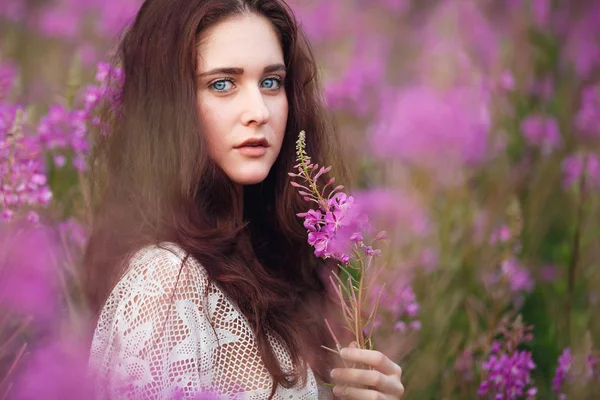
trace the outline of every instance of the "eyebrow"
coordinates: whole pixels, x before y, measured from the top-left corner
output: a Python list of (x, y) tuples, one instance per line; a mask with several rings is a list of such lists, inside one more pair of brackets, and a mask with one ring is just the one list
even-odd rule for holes
[[(208, 76), (220, 74), (235, 75), (241, 75), (245, 72), (243, 68), (229, 67), (223, 68), (216, 68), (202, 73), (197, 76), (201, 78)], [(263, 72), (266, 73), (281, 72), (285, 72), (286, 68), (284, 64), (274, 64), (268, 66), (264, 68)]]

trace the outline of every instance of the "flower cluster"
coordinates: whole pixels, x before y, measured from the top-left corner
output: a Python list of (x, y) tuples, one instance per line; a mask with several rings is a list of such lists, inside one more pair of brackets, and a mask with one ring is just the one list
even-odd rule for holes
[(529, 292), (533, 289), (534, 282), (529, 271), (520, 264), (518, 260), (511, 258), (502, 263), (500, 268), (502, 276), (506, 281), (512, 293)]
[[(389, 158), (434, 172), (441, 182), (448, 184), (455, 183), (463, 166), (478, 165), (490, 157), (489, 146), (490, 116), (488, 94), (481, 90), (468, 87), (456, 87), (445, 91), (424, 85), (418, 85), (401, 90), (387, 104), (383, 104), (380, 118), (374, 126), (370, 136), (371, 145), (376, 155), (383, 158)], [(466, 109), (473, 110), (468, 113), (462, 112)]]
[(562, 141), (557, 121), (551, 116), (533, 114), (527, 117), (522, 121), (520, 127), (527, 142), (532, 145), (539, 147), (542, 154), (547, 155), (558, 148)]
[(535, 367), (531, 353), (527, 351), (515, 351), (508, 354), (502, 351), (499, 343), (495, 342), (488, 360), (482, 364), (482, 368), (487, 374), (487, 378), (481, 383), (477, 394), (482, 398), (489, 398), (507, 400), (515, 400), (524, 396), (528, 399), (534, 399), (537, 392), (537, 390), (532, 384), (530, 373)]
[(594, 381), (600, 382), (600, 371), (598, 368), (599, 359), (597, 355), (590, 351), (580, 356), (573, 355), (570, 348), (565, 348), (559, 357), (554, 376), (552, 380), (552, 388), (560, 400), (566, 399), (565, 389), (565, 385), (570, 384), (578, 384), (584, 386)]
[(54, 154), (54, 165), (59, 168), (65, 165), (66, 161), (65, 155), (56, 151), (67, 149), (72, 150), (74, 155), (72, 163), (75, 168), (80, 171), (85, 171), (85, 156), (89, 149), (87, 134), (88, 128), (86, 122), (86, 114), (81, 110), (68, 111), (63, 105), (55, 105), (50, 107), (48, 114), (41, 118), (38, 125), (38, 137), (46, 149), (51, 150)]
[[(292, 177), (305, 179), (306, 185), (291, 181), (291, 185), (299, 189), (299, 194), (304, 196), (305, 200), (317, 203), (317, 209), (311, 209), (304, 213), (299, 213), (298, 216), (304, 218), (304, 226), (308, 232), (308, 243), (315, 248), (314, 255), (321, 258), (333, 258), (345, 264), (349, 263), (352, 257), (357, 255), (356, 251), (360, 249), (367, 256), (379, 255), (380, 251), (365, 243), (363, 234), (371, 230), (366, 214), (360, 212), (354, 204), (354, 198), (340, 191), (344, 187), (340, 185), (332, 189), (327, 197), (325, 197), (325, 190), (334, 183), (335, 178), (331, 178), (327, 184), (320, 190), (316, 186), (317, 179), (330, 171), (332, 167), (323, 167), (319, 168), (318, 164), (312, 164), (310, 158), (304, 151), (305, 132), (301, 132), (297, 150), (302, 161), (295, 166), (297, 173), (288, 173)], [(375, 240), (382, 239), (386, 236), (385, 232), (381, 232), (376, 235)]]
[[(0, 218), (4, 221), (11, 220), (15, 212), (22, 207), (46, 206), (52, 198), (52, 193), (48, 187), (44, 167), (41, 148), (37, 137), (24, 134), (23, 129), (24, 120), (26, 116), (22, 108), (0, 103), (0, 205), (2, 212)], [(35, 211), (29, 210), (28, 219), (32, 222), (36, 223), (40, 217)]]
[(597, 154), (585, 152), (578, 152), (568, 156), (562, 161), (563, 183), (563, 187), (566, 189), (570, 188), (577, 182), (585, 176), (585, 189), (595, 189), (600, 188), (600, 161)]
[[(305, 150), (305, 132), (301, 131), (296, 146), (298, 164), (293, 167), (298, 171), (289, 173), (290, 177), (303, 179), (304, 183), (291, 182), (305, 200), (317, 203), (317, 208), (297, 215), (304, 218), (304, 226), (307, 230), (309, 244), (314, 247), (315, 256), (322, 258), (332, 258), (341, 262), (340, 269), (348, 273), (348, 281), (344, 282), (339, 276), (331, 277), (331, 281), (339, 298), (347, 329), (354, 334), (359, 347), (364, 348), (372, 348), (370, 337), (378, 322), (377, 311), (380, 297), (383, 293), (383, 288), (379, 287), (379, 293), (368, 314), (365, 310), (372, 291), (367, 282), (366, 273), (371, 271), (373, 258), (379, 255), (381, 251), (372, 247), (372, 242), (387, 238), (387, 233), (381, 230), (367, 243), (365, 237), (374, 233), (368, 218), (354, 203), (354, 198), (340, 191), (344, 186), (335, 186), (325, 197), (326, 189), (336, 181), (332, 177), (321, 189), (317, 185), (317, 180), (330, 171), (332, 167), (320, 167), (312, 162)], [(411, 318), (416, 316), (419, 308), (411, 289), (404, 288), (395, 294), (395, 301), (399, 295), (403, 300), (402, 306), (391, 306), (390, 309), (396, 318), (397, 329), (406, 330), (406, 323), (402, 318), (406, 314)], [(411, 329), (418, 329), (418, 321), (411, 321)], [(339, 352), (341, 347), (334, 335)]]
[(104, 100), (115, 98), (115, 89), (109, 81), (109, 74), (114, 74), (115, 82), (121, 82), (123, 78), (122, 71), (118, 68), (112, 68), (108, 63), (98, 63), (95, 84), (87, 86), (83, 95), (82, 108), (69, 110), (62, 105), (52, 105), (47, 114), (40, 119), (37, 129), (39, 138), (44, 147), (52, 152), (55, 166), (59, 168), (64, 166), (66, 162), (65, 153), (72, 153), (73, 157), (72, 164), (75, 169), (81, 172), (86, 171), (86, 157), (89, 151), (89, 139), (88, 130), (90, 126), (100, 126), (100, 120), (96, 113), (96, 109)]
[(600, 87), (596, 86), (589, 86), (584, 88), (582, 93), (581, 106), (575, 117), (575, 124), (578, 130), (583, 134), (589, 136), (600, 136)]
[(555, 373), (555, 375), (552, 381), (552, 387), (555, 393), (561, 396), (562, 388), (568, 377), (569, 373), (572, 363), (572, 358), (571, 349), (567, 348), (563, 350), (563, 351), (558, 360), (558, 364)]
[(372, 290), (373, 308), (375, 305), (373, 301), (379, 297), (379, 317), (373, 323), (373, 329), (382, 325), (382, 317), (385, 316), (392, 321), (393, 328), (401, 334), (413, 331), (417, 331), (421, 329), (421, 322), (417, 319), (420, 307), (415, 295), (410, 285), (402, 283), (398, 281), (394, 285), (386, 286), (377, 283), (373, 285)]

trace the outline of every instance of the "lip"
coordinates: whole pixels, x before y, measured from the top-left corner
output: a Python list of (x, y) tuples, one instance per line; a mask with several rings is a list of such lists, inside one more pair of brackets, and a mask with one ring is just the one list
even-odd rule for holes
[(243, 155), (250, 157), (258, 157), (262, 156), (267, 152), (267, 148), (270, 146), (266, 138), (263, 137), (259, 138), (251, 138), (234, 147), (235, 149)]
[(236, 150), (243, 155), (250, 157), (260, 157), (266, 154), (267, 151), (267, 147), (259, 146), (244, 146), (240, 147), (237, 147)]
[(266, 148), (270, 146), (266, 138), (262, 137), (260, 138), (251, 138), (246, 140), (240, 144), (234, 147), (237, 149), (245, 147), (262, 147)]

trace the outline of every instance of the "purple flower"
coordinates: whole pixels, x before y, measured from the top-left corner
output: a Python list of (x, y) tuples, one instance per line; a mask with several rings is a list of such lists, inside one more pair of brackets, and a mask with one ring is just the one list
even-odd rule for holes
[(58, 7), (54, 6), (46, 8), (40, 13), (36, 26), (39, 31), (45, 36), (66, 39), (75, 39), (80, 33), (81, 27), (81, 16), (79, 15), (72, 9)]
[(330, 233), (326, 231), (319, 232), (308, 232), (308, 243), (315, 248), (314, 252), (315, 256), (327, 258), (332, 255), (328, 252), (328, 248), (332, 238)]
[(581, 79), (585, 79), (589, 78), (600, 64), (600, 23), (600, 5), (596, 2), (590, 2), (585, 4), (584, 8), (577, 19), (572, 20), (567, 31), (567, 38), (564, 46), (565, 52), (565, 59), (573, 65), (575, 71)]
[(317, 42), (325, 40), (330, 40), (341, 34), (344, 27), (343, 19), (348, 15), (348, 7), (344, 7), (344, 3), (341, 1), (332, 0), (324, 2), (314, 2), (308, 6), (305, 2), (291, 2), (295, 14), (301, 22), (304, 30), (311, 41)]
[(480, 164), (488, 158), (488, 136), (491, 123), (487, 98), (482, 91), (467, 87), (457, 87), (446, 91), (437, 90), (430, 86), (423, 85), (409, 87), (398, 93), (395, 99), (382, 108), (379, 122), (375, 125), (370, 135), (370, 142), (376, 156), (398, 160), (407, 164), (425, 168), (437, 174), (441, 182), (450, 184), (455, 183), (457, 174), (463, 166)]
[(80, 223), (71, 217), (65, 221), (59, 224), (58, 229), (59, 234), (62, 236), (67, 243), (70, 243), (80, 248), (84, 247), (88, 239), (89, 234), (85, 226)]
[(536, 388), (532, 386), (531, 376), (531, 372), (536, 366), (532, 359), (531, 353), (526, 351), (516, 351), (511, 354), (505, 354), (496, 348), (492, 350), (489, 359), (482, 364), (482, 368), (486, 373), (486, 378), (481, 382), (478, 392), (479, 397), (484, 397), (507, 400), (515, 400), (524, 396), (528, 399), (534, 399), (537, 392)]
[(53, 232), (42, 226), (27, 226), (20, 224), (16, 226), (4, 225), (0, 231), (0, 245), (2, 249), (3, 259), (0, 265), (0, 304), (21, 315), (32, 316), (40, 323), (49, 323), (57, 311), (59, 290), (58, 282), (59, 267), (57, 263), (60, 256), (60, 246), (55, 240)]
[(142, 2), (139, 0), (122, 0), (122, 1), (110, 3), (110, 6), (106, 6), (103, 2), (99, 2), (96, 10), (98, 20), (96, 24), (96, 33), (102, 37), (113, 37), (119, 33), (132, 21), (140, 7)]
[(514, 76), (510, 70), (504, 70), (501, 74), (499, 79), (498, 86), (502, 89), (506, 91), (513, 91), (516, 89), (516, 85)]
[(532, 16), (534, 22), (538, 27), (543, 28), (547, 28), (551, 21), (551, 15), (552, 7), (551, 0), (533, 0), (531, 4), (531, 8)]
[(410, 331), (417, 331), (421, 329), (421, 323), (417, 319), (420, 307), (416, 299), (416, 297), (410, 285), (398, 279), (396, 282), (388, 282), (388, 284), (382, 291), (382, 285), (378, 284), (373, 285), (371, 295), (371, 307), (373, 307), (378, 296), (379, 298), (378, 314), (393, 322), (394, 329), (404, 333)]
[(323, 216), (320, 210), (316, 210), (310, 209), (306, 214), (303, 225), (307, 229), (311, 232), (317, 232), (320, 230), (321, 224), (323, 221)]
[(308, 243), (315, 248), (315, 255), (319, 257), (336, 259), (345, 264), (350, 263), (352, 249), (356, 247), (362, 248), (368, 255), (376, 255), (380, 252), (364, 244), (362, 233), (368, 225), (368, 218), (360, 212), (360, 207), (355, 206), (353, 197), (342, 192), (338, 192), (326, 200), (326, 205), (320, 204), (321, 210), (310, 210), (306, 213), (298, 215), (304, 217), (304, 226), (308, 232)]
[(567, 379), (569, 375), (569, 371), (571, 367), (573, 358), (572, 357), (570, 348), (565, 348), (560, 356), (558, 360), (558, 364), (552, 382), (552, 388), (554, 392), (559, 396), (562, 392), (563, 385)]
[(360, 212), (366, 214), (369, 222), (383, 229), (393, 229), (401, 225), (402, 229), (394, 239), (398, 241), (413, 241), (417, 238), (422, 238), (427, 236), (431, 230), (431, 223), (422, 201), (416, 196), (396, 190), (392, 190), (388, 188), (370, 188), (372, 189), (354, 193), (356, 207), (360, 208)]
[(85, 345), (74, 340), (60, 339), (53, 339), (37, 347), (25, 360), (23, 369), (18, 378), (12, 391), (15, 399), (50, 398), (61, 399), (86, 398), (93, 398), (93, 385), (88, 375), (87, 358), (89, 349)]
[(528, 270), (523, 267), (516, 259), (512, 258), (505, 261), (501, 264), (501, 272), (503, 277), (507, 280), (509, 287), (513, 293), (523, 292), (530, 292), (533, 288), (534, 282)]
[(384, 73), (388, 54), (386, 37), (368, 38), (360, 37), (357, 42), (353, 57), (354, 61), (347, 66), (336, 79), (326, 82), (325, 89), (325, 96), (328, 106), (337, 110), (342, 109), (358, 116), (365, 116), (377, 103), (376, 92), (372, 89), (384, 83)]
[(419, 78), (429, 82), (433, 81), (461, 85), (482, 84), (487, 79), (484, 74), (490, 72), (501, 63), (501, 33), (504, 29), (486, 15), (484, 6), (479, 2), (473, 1), (446, 0), (436, 3), (437, 6), (427, 13), (427, 18), (422, 25), (423, 27), (413, 40), (418, 56), (413, 68), (417, 71)]
[(73, 166), (78, 170), (83, 172), (86, 168), (84, 155), (89, 151), (89, 145), (87, 136), (88, 128), (86, 123), (87, 117), (85, 112), (81, 110), (68, 111), (61, 105), (55, 105), (50, 107), (48, 114), (42, 117), (38, 125), (38, 134), (41, 142), (48, 150), (72, 150), (75, 155), (73, 161)]
[(553, 117), (538, 115), (530, 115), (521, 122), (521, 129), (527, 142), (532, 145), (538, 146), (544, 155), (546, 155), (557, 149), (562, 142), (557, 122)]
[(585, 363), (584, 361), (585, 367), (584, 380), (588, 382), (594, 380), (600, 380), (600, 371), (597, 370), (598, 365), (598, 361), (597, 357), (590, 353), (585, 356)]
[(579, 132), (588, 136), (600, 136), (600, 90), (598, 86), (588, 86), (582, 90), (582, 96), (581, 105), (575, 117), (575, 124)]
[(577, 154), (572, 154), (565, 158), (562, 163), (563, 179), (563, 187), (567, 189), (580, 180), (584, 173), (586, 176), (586, 188), (592, 188), (596, 189), (600, 187), (600, 161), (595, 153), (575, 153)]
[(511, 237), (511, 233), (510, 229), (507, 225), (503, 225), (493, 232), (492, 233), (490, 237), (490, 244), (500, 243), (504, 243), (508, 241)]
[(0, 177), (2, 177), (0, 189), (0, 207), (3, 211), (3, 220), (11, 219), (15, 211), (23, 207), (27, 208), (47, 205), (52, 198), (52, 193), (47, 185), (42, 154), (38, 138), (27, 134), (23, 127), (26, 116), (22, 109), (2, 103), (0, 103)]

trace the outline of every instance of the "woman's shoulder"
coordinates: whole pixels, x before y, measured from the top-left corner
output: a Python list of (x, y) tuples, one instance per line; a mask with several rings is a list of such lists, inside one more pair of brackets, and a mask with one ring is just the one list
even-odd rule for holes
[(125, 272), (120, 283), (130, 285), (146, 285), (150, 282), (155, 282), (161, 286), (171, 288), (183, 285), (183, 287), (193, 284), (198, 284), (207, 285), (208, 277), (204, 268), (194, 257), (190, 255), (179, 245), (173, 242), (162, 242), (157, 244), (149, 244), (135, 251), (129, 259)]

